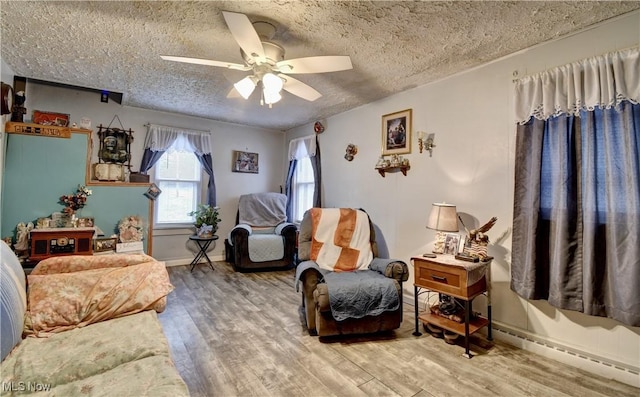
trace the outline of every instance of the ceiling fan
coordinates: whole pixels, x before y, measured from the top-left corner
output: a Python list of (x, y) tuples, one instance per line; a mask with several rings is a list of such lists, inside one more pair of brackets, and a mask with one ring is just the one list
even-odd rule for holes
[(252, 74), (235, 83), (233, 88), (228, 96), (232, 95), (236, 90), (243, 98), (248, 99), (258, 85), (260, 88), (262, 105), (266, 104), (270, 107), (281, 99), (280, 90), (284, 89), (290, 93), (309, 101), (314, 101), (323, 95), (310, 86), (290, 76), (292, 74), (320, 73), (347, 70), (352, 69), (352, 64), (349, 56), (317, 56), (284, 60), (284, 47), (270, 41), (275, 32), (276, 27), (267, 22), (256, 22), (252, 24), (246, 15), (238, 13), (222, 11), (224, 18), (234, 38), (239, 45), (244, 64), (194, 58), (171, 56), (160, 56), (164, 60), (220, 67), (243, 71), (252, 71)]

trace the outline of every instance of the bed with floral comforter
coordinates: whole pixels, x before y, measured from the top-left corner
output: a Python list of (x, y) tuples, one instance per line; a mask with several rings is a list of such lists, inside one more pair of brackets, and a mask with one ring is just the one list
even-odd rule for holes
[[(19, 337), (12, 341), (13, 347), (6, 348), (10, 332), (2, 332), (3, 361), (0, 365), (0, 395), (69, 396), (188, 396), (189, 392), (173, 363), (168, 345), (156, 313), (164, 309), (167, 295), (172, 289), (164, 264), (148, 256), (112, 255), (101, 257), (70, 257), (41, 262), (42, 266), (29, 276), (29, 291), (25, 294), (21, 292), (25, 285), (21, 267), (3, 246), (1, 261), (2, 289), (17, 292), (13, 303), (3, 295), (1, 300), (3, 322), (24, 328), (26, 338)], [(11, 317), (5, 322), (5, 315), (20, 314)]]

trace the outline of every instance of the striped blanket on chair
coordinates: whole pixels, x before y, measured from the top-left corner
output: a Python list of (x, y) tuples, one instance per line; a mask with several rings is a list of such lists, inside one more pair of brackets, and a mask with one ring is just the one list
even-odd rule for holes
[(354, 209), (338, 208), (312, 208), (311, 212), (312, 224), (312, 234), (310, 259), (316, 262), (321, 269), (338, 272), (353, 271), (367, 269), (373, 258), (370, 241), (370, 229), (368, 215), (363, 211)]

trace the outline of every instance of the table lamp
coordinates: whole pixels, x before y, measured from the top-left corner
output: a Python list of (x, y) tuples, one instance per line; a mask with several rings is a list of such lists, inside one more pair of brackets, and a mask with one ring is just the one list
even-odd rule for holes
[(444, 203), (433, 203), (431, 211), (428, 218), (426, 227), (437, 231), (436, 235), (436, 239), (432, 253), (439, 254), (444, 253), (445, 232), (456, 232), (459, 230), (458, 223), (458, 219), (456, 207), (455, 205)]

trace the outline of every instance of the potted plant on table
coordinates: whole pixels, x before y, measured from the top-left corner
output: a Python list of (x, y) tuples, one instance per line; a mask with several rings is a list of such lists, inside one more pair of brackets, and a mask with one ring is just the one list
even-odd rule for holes
[(221, 220), (219, 217), (219, 207), (213, 207), (207, 204), (199, 204), (196, 210), (195, 210), (188, 214), (195, 217), (194, 223), (198, 237), (210, 237), (214, 235), (218, 228), (218, 224)]

